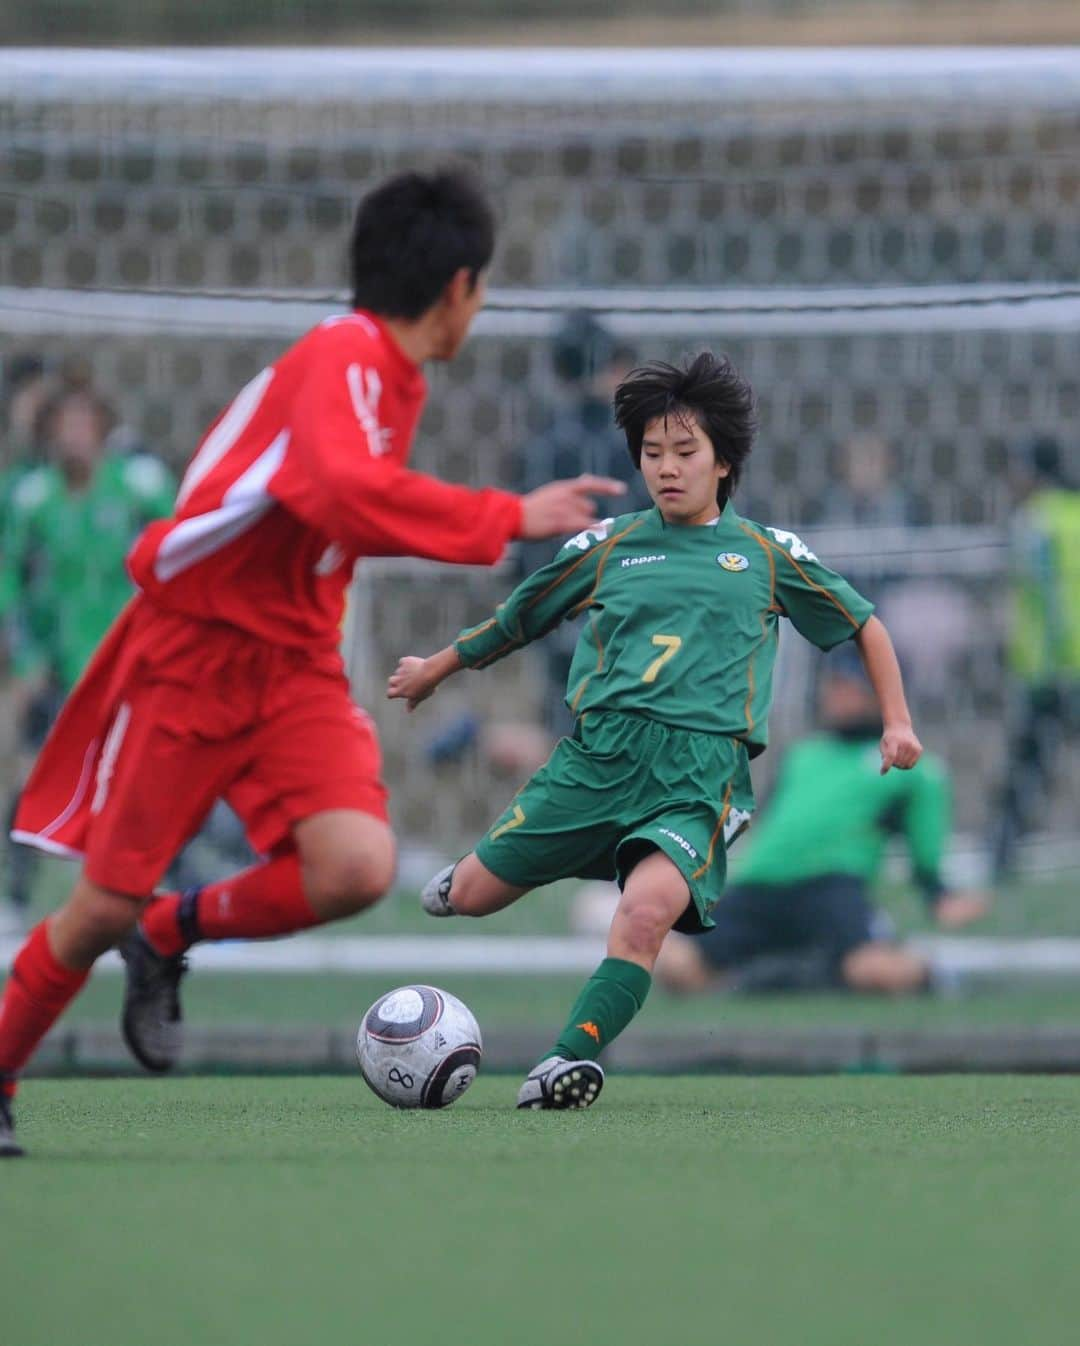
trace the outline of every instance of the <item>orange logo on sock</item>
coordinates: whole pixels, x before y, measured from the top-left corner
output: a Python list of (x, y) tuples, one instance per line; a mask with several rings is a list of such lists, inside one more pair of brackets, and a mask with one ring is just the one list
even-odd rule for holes
[(599, 1030), (593, 1021), (587, 1021), (575, 1026), (590, 1035), (600, 1045), (601, 1039)]

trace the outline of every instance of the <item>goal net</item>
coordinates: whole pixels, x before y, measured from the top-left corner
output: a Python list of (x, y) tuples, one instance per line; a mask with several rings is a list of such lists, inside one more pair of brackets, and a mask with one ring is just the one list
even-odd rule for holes
[[(382, 173), (455, 155), (476, 164), (497, 200), (502, 223), (490, 304), (460, 360), (436, 371), (413, 462), (456, 482), (513, 484), (524, 445), (571, 393), (552, 367), (552, 338), (567, 310), (587, 308), (641, 358), (672, 358), (704, 344), (728, 350), (760, 394), (762, 433), (736, 502), (742, 514), (794, 530), (879, 602), (906, 664), (921, 735), (955, 772), (958, 828), (976, 843), (994, 827), (996, 790), (1006, 775), (1008, 529), (1014, 514), (1009, 457), (1037, 437), (1058, 438), (1076, 475), (1080, 374), (1080, 233), (1080, 78), (1075, 61), (1052, 51), (966, 52), (416, 52), (0, 53), (0, 114), (5, 186), (0, 195), (0, 361), (29, 350), (83, 363), (141, 442), (179, 469), (207, 424), (243, 383), (310, 325), (340, 306), (345, 237), (355, 198)], [(482, 751), (485, 726), (539, 720), (545, 674), (528, 654), (449, 685), (420, 718), (382, 701), (383, 681), (401, 653), (428, 651), (489, 612), (516, 577), (512, 558), (496, 573), (390, 561), (360, 568), (347, 634), (357, 695), (379, 721), (402, 834), (455, 854), (469, 844), (516, 785)], [(795, 637), (784, 642), (772, 736), (776, 750), (811, 725), (816, 661)], [(1077, 766), (1063, 754), (1041, 815), (1042, 857), (1068, 855), (1080, 809)], [(878, 473), (875, 507), (860, 515), (851, 484), (861, 454)], [(780, 752), (761, 762), (764, 785)], [(461, 753), (444, 747), (460, 729)]]

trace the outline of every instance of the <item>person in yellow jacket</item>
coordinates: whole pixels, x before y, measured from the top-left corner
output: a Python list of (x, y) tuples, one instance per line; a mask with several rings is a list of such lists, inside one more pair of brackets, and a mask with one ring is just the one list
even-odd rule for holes
[(1039, 817), (1047, 812), (1054, 788), (1061, 741), (1080, 729), (1080, 488), (1068, 475), (1060, 444), (1044, 437), (1024, 447), (1016, 455), (1012, 470), (1020, 501), (1010, 523), (1010, 626), (1007, 653), (1009, 684), (1006, 776), (1000, 791), (1000, 807), (991, 842), (995, 878), (1006, 877), (1014, 869), (1016, 844), (1023, 833), (1037, 830)]

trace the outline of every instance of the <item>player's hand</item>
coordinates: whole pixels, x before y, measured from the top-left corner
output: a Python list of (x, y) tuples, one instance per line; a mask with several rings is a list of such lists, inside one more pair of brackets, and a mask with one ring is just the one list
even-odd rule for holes
[(616, 479), (584, 474), (574, 479), (557, 481), (539, 488), (522, 497), (522, 516), (521, 539), (536, 540), (580, 532), (596, 521), (597, 511), (592, 496), (618, 496), (626, 493), (626, 485)]
[(893, 766), (903, 770), (911, 769), (917, 763), (923, 752), (922, 746), (910, 724), (886, 725), (880, 744), (881, 760), (880, 774), (884, 775)]
[(944, 895), (935, 904), (934, 912), (937, 925), (947, 929), (958, 929), (980, 919), (986, 915), (990, 907), (990, 899), (987, 894), (974, 890), (950, 892)]
[(432, 695), (439, 682), (430, 676), (429, 661), (421, 657), (407, 656), (401, 659), (395, 671), (388, 680), (387, 695), (389, 699), (405, 699), (409, 713)]

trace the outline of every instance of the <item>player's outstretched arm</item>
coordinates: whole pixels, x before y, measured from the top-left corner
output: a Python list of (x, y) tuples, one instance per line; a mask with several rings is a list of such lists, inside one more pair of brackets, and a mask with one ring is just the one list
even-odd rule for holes
[(388, 699), (404, 699), (409, 713), (432, 695), (442, 681), (463, 667), (455, 648), (452, 644), (428, 659), (407, 655), (399, 661), (397, 668), (388, 681), (387, 695)]
[(522, 516), (520, 537), (524, 540), (538, 540), (580, 532), (596, 521), (597, 515), (592, 496), (618, 496), (625, 493), (626, 487), (623, 483), (615, 479), (582, 473), (578, 478), (556, 481), (536, 489), (522, 497)]
[(873, 687), (882, 713), (883, 731), (881, 742), (881, 775), (894, 766), (903, 770), (911, 769), (923, 754), (922, 746), (914, 731), (904, 692), (901, 673), (892, 642), (884, 625), (877, 617), (871, 616), (860, 629), (854, 638), (868, 676)]
[(334, 539), (348, 544), (364, 556), (414, 556), (461, 564), (496, 564), (511, 538), (538, 539), (575, 533), (595, 522), (597, 510), (590, 496), (623, 495), (626, 486), (615, 479), (585, 476), (552, 483), (524, 496), (489, 487), (478, 490), (451, 484), (407, 467), (393, 448), (392, 426), (381, 427), (375, 407), (365, 402), (354, 354), (343, 347), (312, 367), (297, 394), (292, 413), (292, 434), (287, 470), (275, 477), (270, 490), (287, 508)]

